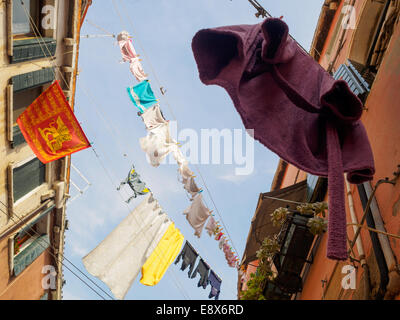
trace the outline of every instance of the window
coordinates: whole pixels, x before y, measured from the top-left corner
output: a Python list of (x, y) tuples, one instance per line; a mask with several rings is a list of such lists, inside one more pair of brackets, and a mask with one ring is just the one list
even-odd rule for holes
[(13, 13), (12, 22), (13, 26), (12, 31), (15, 39), (19, 37), (33, 36), (37, 31), (32, 28), (33, 24), (37, 26), (39, 25), (39, 0), (23, 0), (24, 5), (21, 4), (21, 1), (17, 0), (13, 0)]
[(33, 72), (16, 76), (12, 78), (12, 87), (8, 94), (13, 96), (8, 102), (9, 114), (9, 129), (10, 127), (9, 139), (12, 143), (12, 147), (16, 147), (26, 142), (21, 131), (16, 122), (17, 119), (26, 108), (45, 90), (46, 90), (54, 79), (54, 69), (48, 68)]
[(10, 260), (11, 263), (10, 268), (12, 274), (17, 276), (41, 255), (44, 251), (48, 249), (50, 245), (50, 240), (49, 236), (50, 230), (50, 222), (51, 216), (49, 213), (54, 209), (54, 205), (46, 209), (35, 219), (27, 225), (9, 240)]
[[(22, 5), (21, 0), (10, 1), (12, 0), (7, 0), (7, 49), (11, 63), (17, 63), (51, 56), (55, 55), (56, 49), (55, 30), (56, 10), (47, 10), (50, 6), (55, 7), (55, 0), (24, 0)], [(42, 28), (42, 21), (48, 21), (51, 14), (50, 18), (52, 27), (46, 27)]]
[(22, 165), (13, 168), (13, 184), (13, 196), (14, 202), (19, 200), (26, 195), (38, 187), (45, 183), (46, 179), (46, 174), (45, 165), (36, 158), (29, 161)]

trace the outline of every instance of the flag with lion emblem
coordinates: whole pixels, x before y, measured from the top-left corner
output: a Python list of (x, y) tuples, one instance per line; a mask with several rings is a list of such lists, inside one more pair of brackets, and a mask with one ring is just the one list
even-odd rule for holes
[(39, 96), (20, 116), (17, 121), (25, 139), (38, 158), (43, 163), (47, 163), (64, 157), (73, 153), (91, 147), (68, 102), (57, 80), (52, 85)]

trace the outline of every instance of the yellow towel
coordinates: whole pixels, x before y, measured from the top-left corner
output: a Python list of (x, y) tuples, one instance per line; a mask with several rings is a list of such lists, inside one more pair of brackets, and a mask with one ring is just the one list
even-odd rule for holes
[(184, 237), (179, 230), (175, 226), (173, 222), (167, 230), (163, 236), (155, 249), (151, 255), (142, 267), (142, 277), (140, 281), (143, 284), (149, 286), (153, 286), (157, 284), (162, 278), (168, 268), (176, 258), (179, 253), (183, 243)]

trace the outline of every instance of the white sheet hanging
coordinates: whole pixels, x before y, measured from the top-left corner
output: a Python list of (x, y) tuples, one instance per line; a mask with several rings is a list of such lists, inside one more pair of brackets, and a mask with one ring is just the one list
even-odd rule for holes
[(167, 215), (163, 212), (156, 200), (149, 202), (153, 198), (150, 193), (96, 248), (83, 258), (83, 263), (88, 272), (102, 280), (110, 289), (117, 299), (123, 299), (131, 286), (140, 272), (141, 268), (153, 251), (171, 223)]

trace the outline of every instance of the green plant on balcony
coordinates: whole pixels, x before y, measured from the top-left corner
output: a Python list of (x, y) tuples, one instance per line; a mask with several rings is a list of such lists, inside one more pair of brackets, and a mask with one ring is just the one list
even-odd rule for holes
[[(242, 300), (268, 300), (264, 295), (264, 289), (268, 282), (274, 283), (276, 275), (272, 269), (272, 264), (273, 258), (280, 250), (280, 245), (277, 234), (264, 238), (260, 248), (257, 252), (257, 256), (259, 263), (256, 273), (252, 273), (249, 280), (247, 282), (247, 291), (241, 291), (240, 298)], [(307, 226), (313, 235), (321, 234), (327, 230), (327, 222), (325, 218), (328, 207), (327, 203), (321, 202), (317, 203), (310, 203), (299, 205), (297, 208), (298, 212), (302, 215), (310, 217), (308, 221)], [(277, 208), (271, 215), (271, 220), (274, 226), (283, 226), (287, 219), (291, 214), (288, 208)]]
[(271, 215), (271, 220), (274, 226), (279, 227), (283, 225), (286, 220), (287, 216), (291, 213), (290, 212), (287, 208), (281, 208), (283, 207), (276, 209)]
[(241, 293), (241, 300), (266, 300), (263, 294), (264, 288), (267, 281), (273, 281), (275, 276), (275, 275), (271, 268), (271, 262), (274, 255), (279, 251), (280, 247), (279, 242), (278, 244), (277, 235), (272, 237), (266, 237), (263, 242), (260, 248), (257, 252), (257, 257), (259, 261), (259, 265), (256, 273), (252, 273), (250, 276), (250, 280), (247, 283), (247, 290)]

